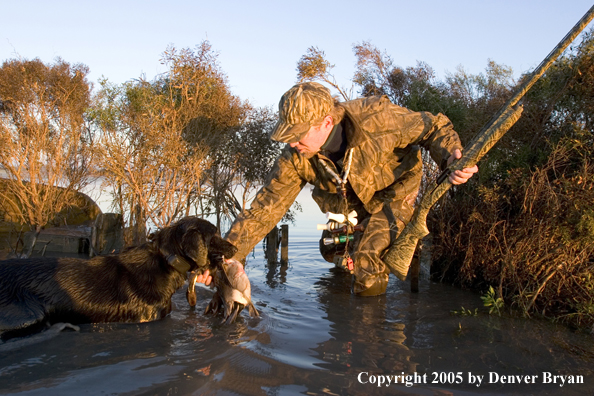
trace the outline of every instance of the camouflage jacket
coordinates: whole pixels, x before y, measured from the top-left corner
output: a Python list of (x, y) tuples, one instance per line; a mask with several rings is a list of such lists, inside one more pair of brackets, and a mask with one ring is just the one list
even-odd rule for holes
[[(417, 194), (422, 174), (422, 162), (419, 145), (428, 149), (433, 159), (443, 168), (447, 159), (456, 148), (462, 149), (459, 138), (448, 118), (441, 114), (435, 116), (426, 112), (414, 112), (391, 103), (386, 96), (359, 99), (340, 103), (345, 109), (345, 125), (348, 148), (353, 148), (353, 157), (349, 177), (349, 200), (354, 208), (361, 207), (370, 214), (380, 211), (386, 202)], [(257, 194), (249, 209), (240, 214), (227, 234), (226, 239), (239, 248), (234, 258), (243, 259), (253, 248), (280, 220), (292, 204), (303, 187), (308, 183), (314, 186), (312, 196), (323, 212), (338, 210), (339, 195), (332, 177), (320, 162), (324, 161), (336, 170), (333, 163), (319, 153), (308, 160), (288, 144), (277, 159), (265, 185)]]

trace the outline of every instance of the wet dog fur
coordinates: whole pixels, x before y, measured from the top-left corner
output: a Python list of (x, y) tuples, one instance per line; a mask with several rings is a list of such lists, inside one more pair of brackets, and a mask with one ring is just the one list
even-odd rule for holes
[(95, 257), (91, 259), (61, 258), (41, 258), (15, 259), (0, 261), (0, 334), (3, 339), (37, 331), (48, 324), (63, 322), (75, 323), (124, 322), (145, 322), (161, 319), (171, 311), (171, 298), (174, 292), (184, 284), (188, 271), (199, 272), (209, 266), (209, 256), (216, 255), (232, 256), (237, 249), (219, 236), (217, 228), (208, 221), (194, 217), (187, 217), (154, 233), (149, 242), (116, 255)]

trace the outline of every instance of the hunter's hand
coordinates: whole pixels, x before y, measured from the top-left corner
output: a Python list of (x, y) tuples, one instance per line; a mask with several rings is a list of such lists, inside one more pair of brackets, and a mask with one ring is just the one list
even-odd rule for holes
[(210, 274), (208, 269), (201, 274), (197, 276), (195, 282), (198, 283), (203, 283), (208, 286), (209, 285), (210, 285), (212, 281), (212, 277)]
[[(478, 166), (476, 164), (470, 168), (465, 168), (461, 170), (457, 170), (451, 173), (449, 177), (450, 182), (454, 185), (458, 185), (466, 183), (478, 170)], [(452, 155), (448, 158), (447, 163), (448, 167), (455, 159), (459, 159), (463, 156), (460, 150), (456, 149)]]

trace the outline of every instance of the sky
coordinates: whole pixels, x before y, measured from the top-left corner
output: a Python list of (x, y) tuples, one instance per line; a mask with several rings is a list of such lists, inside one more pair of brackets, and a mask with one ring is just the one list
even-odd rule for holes
[(89, 80), (97, 86), (98, 78), (104, 77), (117, 84), (143, 76), (149, 79), (166, 70), (158, 60), (169, 45), (179, 48), (194, 48), (207, 39), (215, 52), (233, 93), (256, 106), (277, 106), (278, 100), (296, 81), (296, 63), (312, 45), (325, 52), (328, 61), (334, 65), (333, 73), (339, 85), (348, 88), (355, 69), (354, 45), (367, 41), (392, 57), (395, 64), (402, 67), (415, 66), (418, 61), (427, 62), (441, 79), (461, 65), (468, 72), (475, 74), (483, 72), (489, 59), (512, 68), (516, 76), (535, 68), (592, 5), (591, 0), (505, 0), (439, 1), (315, 0), (285, 1), (281, 0), (205, 1), (200, 0), (138, 1), (63, 1), (0, 0), (3, 19), (0, 25), (0, 57), (2, 61), (13, 58), (34, 59), (52, 63), (58, 56), (70, 63), (82, 63), (90, 67)]
[[(14, 58), (33, 59), (37, 57), (48, 64), (60, 56), (65, 62), (86, 64), (90, 70), (88, 78), (96, 86), (101, 77), (118, 84), (143, 76), (150, 79), (166, 70), (158, 60), (170, 44), (178, 48), (194, 48), (205, 40), (209, 41), (235, 95), (259, 107), (272, 106), (275, 110), (281, 95), (296, 82), (296, 63), (313, 46), (325, 52), (328, 61), (335, 66), (332, 71), (339, 86), (349, 88), (355, 69), (353, 46), (366, 41), (391, 56), (395, 65), (406, 68), (421, 61), (431, 65), (440, 80), (461, 65), (468, 73), (476, 74), (484, 72), (489, 59), (512, 68), (516, 77), (535, 68), (540, 62), (591, 7), (591, 0), (439, 0), (392, 1), (310, 0), (289, 1), (281, 0), (210, 0), (128, 1), (0, 0), (2, 19), (0, 26), (0, 57), (2, 61)], [(325, 223), (324, 215), (314, 210), (311, 221)], [(304, 191), (297, 200), (306, 205), (308, 192)]]

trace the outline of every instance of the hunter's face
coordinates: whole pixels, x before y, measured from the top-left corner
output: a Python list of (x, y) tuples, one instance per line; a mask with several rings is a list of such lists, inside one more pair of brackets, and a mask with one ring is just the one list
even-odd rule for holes
[(301, 154), (307, 158), (311, 158), (317, 153), (326, 141), (332, 130), (333, 126), (332, 118), (328, 116), (320, 123), (322, 124), (311, 126), (306, 135), (297, 142), (290, 143), (290, 146), (296, 149)]

